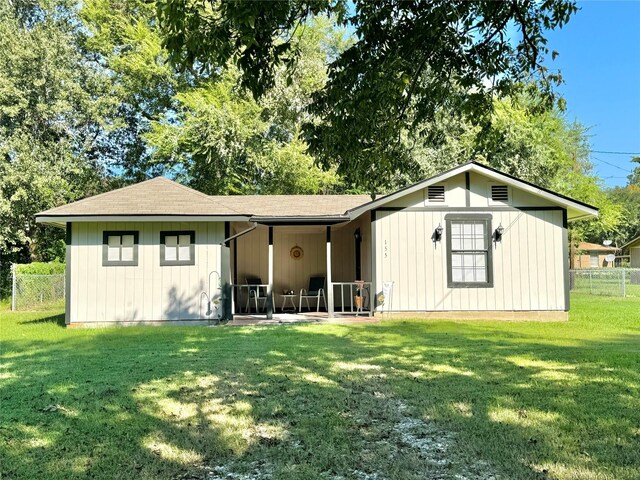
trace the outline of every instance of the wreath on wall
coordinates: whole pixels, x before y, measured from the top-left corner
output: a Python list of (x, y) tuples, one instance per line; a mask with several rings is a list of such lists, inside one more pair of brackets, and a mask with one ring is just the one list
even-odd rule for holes
[(290, 255), (294, 260), (298, 260), (302, 259), (304, 255), (304, 251), (303, 250), (300, 246), (296, 245), (297, 246), (292, 247), (290, 251)]

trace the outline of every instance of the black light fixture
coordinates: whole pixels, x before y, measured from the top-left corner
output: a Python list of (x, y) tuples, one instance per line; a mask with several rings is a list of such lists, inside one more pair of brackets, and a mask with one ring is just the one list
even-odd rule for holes
[(434, 231), (431, 237), (434, 243), (440, 242), (442, 239), (443, 228), (440, 223), (437, 228)]
[(494, 233), (494, 240), (497, 244), (497, 242), (501, 242), (504, 231), (504, 227), (500, 224), (496, 229)]
[(354, 233), (354, 238), (357, 242), (361, 242), (362, 240), (362, 236), (360, 230), (360, 228), (357, 228)]

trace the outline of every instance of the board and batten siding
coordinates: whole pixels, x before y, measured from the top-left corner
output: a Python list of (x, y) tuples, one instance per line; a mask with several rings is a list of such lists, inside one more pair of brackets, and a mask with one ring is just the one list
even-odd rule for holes
[[(274, 283), (273, 288), (277, 308), (281, 307), (283, 290), (294, 290), (297, 296), (302, 288), (308, 288), (310, 276), (326, 276), (326, 226), (273, 226), (274, 263)], [(362, 238), (361, 250), (362, 264), (362, 276), (365, 281), (371, 281), (371, 246), (370, 221), (362, 217), (344, 225), (333, 226), (331, 235), (332, 249), (332, 282), (355, 282), (355, 245), (354, 234), (356, 229), (360, 227)], [(256, 229), (238, 238), (232, 244), (232, 257), (236, 247), (237, 284), (246, 284), (246, 277), (259, 277), (266, 284), (268, 277), (268, 227), (259, 225)], [(301, 259), (293, 259), (290, 254), (291, 249), (296, 246), (303, 248), (304, 254)], [(234, 232), (242, 231), (244, 225), (234, 225)], [(243, 309), (247, 298), (240, 299)], [(336, 305), (340, 304), (339, 298), (336, 298)]]
[(377, 286), (386, 281), (395, 281), (392, 310), (403, 311), (554, 311), (566, 309), (564, 270), (563, 245), (564, 237), (562, 210), (520, 211), (482, 211), (492, 216), (491, 224), (493, 231), (501, 223), (505, 230), (501, 242), (491, 242), (493, 261), (493, 288), (448, 288), (447, 283), (447, 255), (446, 234), (435, 244), (430, 238), (439, 224), (446, 228), (445, 216), (450, 213), (469, 213), (462, 209), (447, 211), (377, 211), (375, 229), (377, 241), (376, 258)]
[[(127, 222), (72, 223), (70, 261), (71, 266), (69, 323), (138, 322), (174, 321), (206, 319), (206, 301), (201, 298), (202, 291), (214, 297), (220, 295), (217, 277), (213, 276), (209, 287), (209, 274), (214, 271), (228, 279), (228, 263), (221, 260), (223, 254), (220, 242), (224, 240), (224, 223), (218, 222), (213, 223), (149, 222), (131, 223)], [(102, 266), (103, 231), (131, 230), (139, 232), (138, 266)], [(195, 265), (181, 266), (160, 266), (160, 231), (195, 230)]]
[[(274, 264), (274, 281), (273, 290), (277, 307), (281, 305), (281, 295), (284, 289), (293, 290), (298, 294), (301, 288), (308, 288), (308, 284), (310, 276), (326, 275), (326, 234), (323, 227), (296, 227), (274, 226), (273, 230)], [(268, 281), (268, 226), (259, 226), (255, 229), (237, 239), (237, 284), (245, 284), (248, 277), (259, 277), (265, 285)], [(302, 259), (295, 260), (290, 255), (290, 250), (295, 246), (301, 247), (304, 253)]]
[[(499, 202), (491, 200), (491, 186), (498, 184), (491, 179), (475, 172), (452, 177), (438, 184), (444, 186), (445, 199), (437, 202), (428, 200), (427, 189), (423, 189), (394, 200), (375, 212), (374, 232), (375, 236), (375, 281), (378, 292), (385, 281), (395, 282), (391, 309), (401, 311), (562, 311), (568, 310), (567, 276), (568, 272), (567, 232), (564, 226), (564, 211), (547, 200), (510, 186), (508, 186), (509, 202)], [(434, 231), (440, 224), (446, 230), (446, 215), (451, 213), (491, 215), (491, 234), (501, 224), (505, 230), (501, 242), (491, 242), (493, 262), (493, 287), (448, 287), (447, 274), (447, 236), (445, 231), (440, 242), (434, 244), (431, 238)]]

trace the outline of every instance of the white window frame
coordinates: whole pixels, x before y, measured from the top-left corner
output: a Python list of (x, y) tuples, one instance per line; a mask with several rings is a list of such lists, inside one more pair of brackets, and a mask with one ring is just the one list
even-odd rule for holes
[[(160, 231), (160, 266), (176, 266), (195, 265), (195, 231), (192, 230), (188, 231)], [(168, 252), (173, 252), (168, 260), (167, 258)]]
[[(492, 216), (489, 214), (448, 214), (445, 216), (446, 228), (447, 275), (447, 283), (449, 288), (493, 288), (492, 230)], [(485, 281), (461, 281), (453, 279), (453, 255), (484, 255), (485, 263)], [(454, 249), (452, 241), (452, 224), (459, 223), (462, 225), (470, 223), (484, 223), (484, 240), (482, 249)]]
[[(138, 266), (138, 255), (139, 235), (139, 231), (103, 231), (103, 245), (102, 266)], [(113, 258), (113, 254), (117, 252), (117, 259)], [(126, 256), (125, 260), (122, 259)]]

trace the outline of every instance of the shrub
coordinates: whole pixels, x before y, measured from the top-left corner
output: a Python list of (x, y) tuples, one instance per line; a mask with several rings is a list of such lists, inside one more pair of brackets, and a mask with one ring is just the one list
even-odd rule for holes
[(41, 275), (63, 274), (65, 271), (65, 264), (60, 262), (35, 262), (28, 264), (18, 264), (16, 267), (16, 273), (20, 274)]

